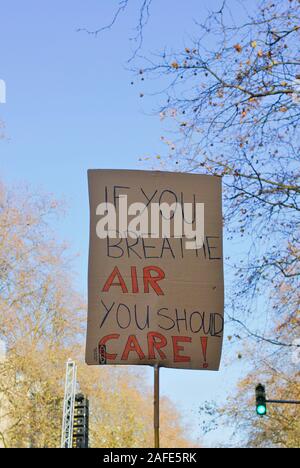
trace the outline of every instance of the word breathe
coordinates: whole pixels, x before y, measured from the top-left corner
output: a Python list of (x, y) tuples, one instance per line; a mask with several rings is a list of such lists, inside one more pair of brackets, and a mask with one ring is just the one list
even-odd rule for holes
[(118, 210), (115, 204), (107, 202), (100, 203), (96, 209), (96, 215), (101, 217), (96, 226), (96, 234), (99, 239), (129, 239), (145, 239), (149, 238), (156, 239), (168, 239), (172, 238), (179, 239), (185, 238), (185, 248), (188, 250), (198, 250), (202, 248), (204, 244), (204, 203), (182, 203), (177, 202), (170, 204), (166, 202), (160, 203), (151, 203), (147, 204), (140, 202), (133, 203), (128, 206), (128, 199), (127, 195), (120, 195), (118, 198)]

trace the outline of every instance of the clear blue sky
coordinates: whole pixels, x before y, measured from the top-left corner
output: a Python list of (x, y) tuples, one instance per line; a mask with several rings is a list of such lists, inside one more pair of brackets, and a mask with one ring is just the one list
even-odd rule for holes
[[(131, 44), (128, 38), (133, 32), (136, 20), (138, 1), (130, 0), (130, 8), (111, 32), (107, 32), (97, 38), (75, 31), (82, 26), (93, 30), (110, 21), (116, 1), (77, 0), (51, 1), (29, 0), (21, 2), (14, 0), (1, 0), (0, 55), (0, 78), (7, 82), (7, 103), (0, 106), (0, 119), (5, 120), (8, 140), (0, 143), (0, 165), (1, 177), (8, 183), (25, 182), (66, 200), (68, 211), (66, 218), (59, 225), (59, 237), (68, 240), (74, 251), (81, 253), (76, 265), (79, 286), (85, 295), (86, 289), (88, 235), (88, 206), (86, 172), (88, 168), (144, 168), (137, 159), (143, 155), (162, 153), (160, 137), (164, 132), (159, 118), (148, 115), (158, 102), (156, 97), (139, 98), (140, 85), (131, 86), (132, 75), (126, 68), (126, 60), (130, 57)], [(219, 8), (220, 0), (154, 0), (150, 24), (145, 33), (145, 51), (158, 51), (166, 45), (176, 48), (187, 45), (189, 34), (197, 31), (193, 19), (201, 20), (205, 15), (208, 7)], [(171, 397), (193, 422), (197, 430), (197, 407), (206, 400), (214, 399), (220, 403), (226, 399), (226, 391), (239, 374), (241, 366), (225, 368), (225, 354), (221, 371), (216, 373), (168, 370), (162, 370), (162, 391)], [(216, 435), (207, 439), (207, 443), (216, 443)], [(232, 0), (235, 8), (237, 3)]]

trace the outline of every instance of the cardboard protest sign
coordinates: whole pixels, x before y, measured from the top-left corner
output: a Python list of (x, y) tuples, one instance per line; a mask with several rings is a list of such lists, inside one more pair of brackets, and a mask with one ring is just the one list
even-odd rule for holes
[[(88, 287), (88, 317), (86, 362), (91, 365), (108, 364), (153, 365), (174, 368), (218, 370), (220, 362), (223, 336), (224, 289), (222, 243), (222, 193), (221, 178), (212, 176), (161, 172), (109, 170), (90, 170), (88, 174), (90, 205), (90, 241)], [(173, 211), (164, 211), (167, 206), (173, 207)]]

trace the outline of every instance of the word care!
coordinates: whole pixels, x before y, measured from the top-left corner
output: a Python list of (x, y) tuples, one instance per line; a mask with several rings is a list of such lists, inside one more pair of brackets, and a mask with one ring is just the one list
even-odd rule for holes
[[(90, 239), (88, 293), (88, 321), (86, 355), (86, 364), (93, 365), (126, 364), (131, 365), (158, 365), (164, 367), (190, 369), (219, 370), (223, 338), (224, 314), (224, 292), (222, 240), (222, 197), (221, 178), (213, 176), (141, 171), (90, 170), (88, 174), (90, 205)], [(151, 203), (163, 200), (164, 204), (182, 200), (193, 207), (201, 206), (202, 220), (201, 242), (197, 242), (197, 248), (191, 250), (184, 239), (174, 233), (175, 216), (170, 216), (170, 228), (160, 237), (143, 236), (142, 232), (134, 237), (124, 235), (124, 225), (119, 239), (116, 234), (118, 230), (114, 228), (114, 235), (110, 236), (110, 228), (99, 236), (99, 223), (104, 227), (108, 213), (103, 208), (104, 203), (114, 208), (118, 217), (122, 218), (122, 196), (126, 197), (126, 205), (139, 206), (147, 200), (151, 217)], [(197, 219), (189, 217), (189, 222), (196, 233)], [(165, 223), (164, 212), (155, 210), (162, 215), (161, 223)], [(195, 207), (189, 213), (198, 213)]]

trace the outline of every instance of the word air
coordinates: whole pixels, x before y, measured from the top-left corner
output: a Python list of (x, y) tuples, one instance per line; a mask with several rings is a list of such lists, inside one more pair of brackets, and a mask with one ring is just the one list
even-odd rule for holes
[[(130, 292), (136, 294), (143, 292), (147, 294), (153, 291), (159, 296), (164, 295), (163, 291), (158, 283), (162, 281), (165, 277), (165, 273), (161, 268), (153, 266), (147, 266), (142, 269), (142, 277), (138, 277), (137, 267), (133, 266), (130, 269), (130, 281), (125, 281), (126, 276), (123, 276), (118, 267), (115, 267), (112, 272), (107, 279), (103, 288), (102, 292), (108, 293), (112, 287), (117, 287), (121, 289), (122, 293), (126, 294)], [(142, 282), (142, 286), (138, 284)]]

